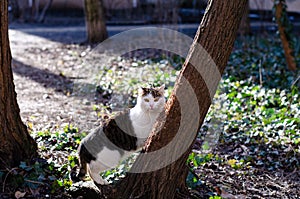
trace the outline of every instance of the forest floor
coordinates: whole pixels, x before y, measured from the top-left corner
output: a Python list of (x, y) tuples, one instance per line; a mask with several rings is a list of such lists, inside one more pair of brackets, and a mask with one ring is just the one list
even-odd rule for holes
[[(87, 132), (99, 125), (99, 121), (104, 113), (99, 106), (99, 101), (106, 107), (112, 98), (109, 84), (103, 91), (99, 84), (108, 84), (108, 82), (99, 82), (98, 76), (105, 65), (109, 65), (116, 68), (120, 67), (120, 61), (123, 67), (135, 66), (135, 62), (113, 57), (105, 53), (94, 55), (90, 46), (76, 44), (76, 40), (80, 42), (84, 39), (83, 35), (79, 38), (68, 37), (74, 42), (58, 42), (64, 40), (63, 36), (52, 40), (22, 31), (15, 28), (9, 30), (10, 41), (13, 60), (13, 66), (14, 80), (21, 116), (24, 122), (32, 132), (55, 132), (63, 130), (67, 126), (75, 126), (79, 132)], [(298, 198), (300, 194), (300, 185), (299, 156), (298, 145), (292, 145), (292, 148), (279, 147), (271, 148), (271, 145), (251, 145), (242, 138), (238, 141), (227, 142), (224, 137), (225, 142), (220, 142), (214, 151), (200, 156), (202, 160), (192, 162), (191, 166), (198, 167), (191, 173), (192, 185), (192, 191), (195, 198), (205, 198), (221, 196), (225, 198)], [(3, 190), (9, 190), (14, 193), (26, 193), (28, 198), (49, 197), (44, 190), (35, 191), (31, 189), (27, 192), (23, 189), (7, 188), (4, 181)], [(243, 165), (237, 161), (239, 156), (256, 157), (260, 160), (251, 160), (254, 165)], [(290, 169), (284, 167), (284, 159), (291, 156), (295, 159)], [(280, 162), (280, 166), (271, 168), (264, 164), (265, 161)], [(42, 152), (40, 156), (52, 158), (60, 153), (55, 151), (52, 155), (47, 152)], [(195, 151), (203, 149), (200, 145), (204, 141), (200, 139), (195, 145)], [(146, 56), (158, 57), (160, 52), (153, 52)], [(10, 198), (9, 193), (0, 195), (0, 198)], [(136, 55), (143, 60), (143, 53), (142, 53)], [(68, 152), (61, 156), (68, 159)], [(135, 60), (137, 64), (144, 63)], [(260, 150), (264, 152), (257, 156)], [(64, 197), (56, 195), (54, 198)], [(231, 133), (235, 134), (234, 128)], [(131, 82), (126, 80), (128, 84)], [(258, 148), (250, 148), (254, 146)]]
[[(94, 100), (94, 96), (85, 95), (81, 96), (76, 95), (73, 91), (75, 82), (88, 78), (89, 74), (81, 68), (83, 60), (82, 55), (90, 51), (90, 47), (70, 44), (64, 44), (41, 37), (25, 33), (21, 31), (11, 29), (9, 32), (13, 62), (14, 81), (16, 88), (18, 102), (21, 110), (21, 116), (26, 124), (30, 123), (34, 131), (39, 131), (47, 129), (53, 130), (58, 127), (71, 123), (76, 123), (80, 129), (87, 129), (91, 128), (90, 123), (97, 122), (97, 115), (90, 108), (90, 102)], [(83, 77), (85, 74), (87, 77)]]
[[(76, 123), (77, 127), (82, 130), (87, 130), (93, 127), (92, 123), (97, 122), (97, 115), (89, 108), (95, 104), (95, 97), (92, 92), (79, 91), (74, 88), (79, 87), (89, 90), (96, 86), (97, 82), (93, 81), (93, 73), (98, 73), (105, 64), (109, 65), (112, 57), (102, 52), (95, 60), (91, 47), (79, 44), (85, 40), (85, 28), (81, 26), (71, 27), (62, 27), (58, 26), (53, 28), (46, 26), (33, 24), (31, 25), (13, 23), (9, 31), (10, 37), (11, 48), (13, 59), (13, 68), (16, 90), (18, 94), (18, 100), (21, 111), (21, 116), (26, 123), (31, 123), (35, 130), (52, 129), (63, 124)], [(109, 34), (114, 35), (120, 32), (140, 27), (138, 26), (114, 26), (108, 28)], [(194, 24), (190, 25), (184, 25), (185, 33), (191, 35), (195, 33), (197, 26)], [(153, 56), (153, 53), (146, 56)], [(79, 118), (74, 118), (75, 114)], [(95, 66), (99, 67), (96, 70)]]

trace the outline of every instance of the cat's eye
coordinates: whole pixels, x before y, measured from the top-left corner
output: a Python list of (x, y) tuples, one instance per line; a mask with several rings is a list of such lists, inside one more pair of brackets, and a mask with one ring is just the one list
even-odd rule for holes
[(145, 98), (147, 99), (144, 99), (145, 102), (149, 102), (149, 99)]
[(159, 99), (160, 98), (155, 98), (154, 100), (156, 103)]

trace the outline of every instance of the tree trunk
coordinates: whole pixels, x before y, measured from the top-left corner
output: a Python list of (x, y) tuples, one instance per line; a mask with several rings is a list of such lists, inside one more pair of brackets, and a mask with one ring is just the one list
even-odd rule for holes
[(176, 83), (172, 94), (167, 103), (165, 114), (165, 124), (161, 122), (157, 123), (150, 137), (148, 138), (144, 153), (140, 154), (134, 164), (127, 176), (118, 184), (114, 188), (110, 198), (178, 198), (188, 193), (185, 182), (188, 172), (186, 161), (191, 151), (192, 144), (197, 136), (197, 132), (201, 126), (212, 101), (214, 95), (232, 50), (237, 31), (244, 11), (247, 4), (247, 0), (232, 1), (214, 0), (210, 0), (205, 13), (187, 57), (180, 75)]
[(288, 67), (288, 69), (294, 71), (297, 69), (296, 64), (295, 58), (293, 55), (293, 50), (289, 43), (292, 41), (289, 41), (288, 36), (286, 30), (287, 27), (286, 26), (288, 22), (289, 21), (285, 21), (288, 20), (287, 16), (283, 16), (287, 14), (285, 13), (284, 12), (284, 8), (286, 5), (285, 0), (280, 0), (277, 4), (275, 1), (275, 13), (276, 23), (277, 23), (281, 41), (283, 46), (284, 51), (286, 60)]
[(22, 122), (19, 113), (20, 112), (19, 107), (17, 103), (15, 89), (13, 81), (13, 76), (11, 66), (11, 55), (8, 36), (8, 23), (7, 0), (3, 1), (0, 1), (0, 14), (1, 12), (0, 25), (1, 28), (0, 37), (0, 106), (0, 169), (10, 168), (18, 165), (21, 160), (29, 159), (34, 155), (36, 155), (37, 146), (33, 139), (30, 136), (25, 125)]
[(238, 30), (238, 34), (243, 35), (250, 35), (251, 33), (251, 28), (250, 24), (249, 11), (250, 7), (249, 0), (247, 5), (241, 21), (241, 23)]
[[(19, 15), (19, 19), (21, 22), (25, 22), (33, 20), (32, 19), (32, 9), (30, 5), (29, 6), (29, 1), (25, 0), (17, 0), (18, 9)], [(14, 9), (16, 9), (15, 7)]]
[(85, 19), (86, 23), (87, 35), (87, 42), (90, 43), (99, 43), (105, 40), (108, 36), (106, 28), (105, 19), (104, 9), (102, 0), (84, 0)]
[(35, 11), (35, 21), (39, 22), (43, 22), (44, 21), (47, 10), (49, 9), (51, 5), (53, 0), (48, 0), (46, 4), (44, 6), (40, 14), (39, 15), (39, 10), (40, 4), (39, 6), (40, 1), (36, 1), (37, 3), (36, 7), (35, 5), (36, 10)]

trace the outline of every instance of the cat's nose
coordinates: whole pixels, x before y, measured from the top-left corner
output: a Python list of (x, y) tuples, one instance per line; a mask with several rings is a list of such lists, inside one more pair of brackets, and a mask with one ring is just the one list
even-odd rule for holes
[(153, 104), (150, 104), (150, 108), (151, 110), (155, 107), (154, 106)]

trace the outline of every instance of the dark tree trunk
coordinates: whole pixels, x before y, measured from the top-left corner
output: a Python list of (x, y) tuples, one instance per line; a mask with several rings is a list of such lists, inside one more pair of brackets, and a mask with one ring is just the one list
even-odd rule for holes
[(40, 8), (39, 2), (41, 2), (36, 0), (35, 3), (36, 4), (35, 7), (35, 21), (39, 22), (43, 22), (44, 21), (47, 10), (49, 9), (51, 5), (53, 0), (48, 0), (41, 11), (41, 14), (39, 11), (39, 6)]
[(289, 21), (286, 20), (289, 20), (284, 10), (285, 10), (286, 4), (285, 0), (280, 0), (279, 2), (275, 2), (275, 12), (276, 24), (277, 22), (280, 37), (283, 47), (287, 64), (289, 70), (296, 71), (297, 69), (295, 58), (293, 54), (293, 49), (290, 44), (293, 41), (290, 41), (291, 39), (290, 35), (288, 35), (287, 28), (286, 26)]
[(7, 0), (4, 1), (0, 1), (0, 28), (1, 26), (0, 38), (0, 105), (0, 169), (9, 168), (18, 165), (21, 160), (25, 160), (30, 158), (34, 155), (36, 155), (37, 148), (36, 144), (29, 134), (26, 127), (21, 120), (19, 113), (20, 112), (19, 107), (17, 103), (15, 89), (13, 81), (13, 76), (11, 66), (11, 55), (8, 36), (8, 23)]
[(178, 24), (179, 20), (178, 22), (179, 17), (178, 12), (179, 1), (175, 0), (158, 0), (156, 4), (155, 9), (154, 17), (157, 23), (165, 23)]
[(87, 35), (87, 42), (90, 43), (99, 43), (105, 40), (108, 36), (106, 27), (104, 10), (103, 1), (101, 0), (84, 0), (85, 19), (86, 23)]
[(250, 35), (251, 33), (251, 28), (250, 24), (249, 11), (250, 7), (249, 0), (247, 5), (241, 21), (241, 23), (239, 27), (238, 32), (241, 35)]
[[(180, 75), (177, 81), (172, 94), (167, 103), (165, 123), (161, 129), (158, 122), (147, 142), (145, 152), (139, 156), (128, 174), (120, 183), (115, 186), (110, 198), (175, 198), (187, 194), (187, 190), (185, 181), (188, 173), (186, 161), (191, 151), (192, 144), (211, 104), (212, 98), (215, 92), (232, 50), (237, 31), (243, 14), (247, 4), (247, 0), (232, 1), (216, 0), (209, 0), (205, 14), (196, 34), (195, 38)], [(156, 170), (151, 169), (169, 159), (172, 162)], [(199, 44), (206, 50), (211, 57), (210, 58), (199, 48)], [(133, 173), (141, 169), (148, 172)], [(149, 155), (157, 151), (160, 152), (153, 156)], [(192, 104), (194, 97), (196, 100), (196, 104)], [(214, 60), (215, 66), (210, 60)]]
[(17, 4), (15, 5), (18, 5), (17, 8), (16, 7), (12, 9), (17, 9), (18, 10), (13, 12), (17, 12), (19, 13), (18, 16), (20, 17), (18, 17), (21, 22), (25, 22), (33, 20), (32, 19), (32, 9), (29, 4), (29, 1), (20, 0), (16, 0)]

